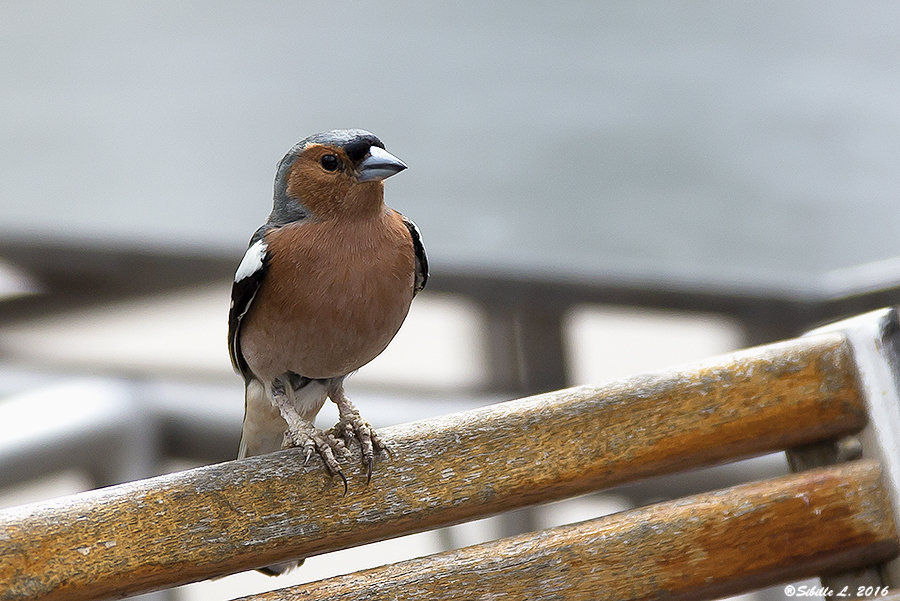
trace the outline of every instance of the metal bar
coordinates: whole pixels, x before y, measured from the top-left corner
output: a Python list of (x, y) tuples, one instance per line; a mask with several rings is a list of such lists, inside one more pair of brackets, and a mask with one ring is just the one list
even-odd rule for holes
[[(896, 515), (900, 515), (900, 315), (895, 307), (872, 312), (829, 325), (810, 333), (816, 337), (825, 333), (839, 333), (848, 339), (859, 374), (860, 385), (870, 418), (866, 427), (857, 438), (857, 453), (863, 457), (879, 461), (882, 465), (887, 493)], [(880, 577), (883, 584), (900, 587), (900, 560), (894, 560), (882, 567)], [(874, 580), (873, 575), (861, 575), (858, 584), (871, 584)], [(832, 589), (841, 590), (838, 580), (826, 582)], [(854, 583), (851, 576), (841, 577), (840, 584)]]

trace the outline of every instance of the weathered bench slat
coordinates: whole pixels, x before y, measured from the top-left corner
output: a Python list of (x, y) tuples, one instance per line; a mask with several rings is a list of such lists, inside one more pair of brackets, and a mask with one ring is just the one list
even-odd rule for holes
[(325, 477), (318, 460), (305, 467), (301, 452), (287, 451), (127, 484), (0, 513), (0, 599), (19, 599), (42, 595), (49, 599), (89, 599), (165, 587), (456, 523), (527, 505), (559, 499), (658, 474), (791, 447), (858, 431), (866, 421), (848, 345), (840, 335), (828, 333), (746, 351), (695, 365), (596, 387), (583, 387), (487, 407), (432, 420), (384, 429), (381, 434), (395, 452), (392, 459), (379, 461), (370, 487), (359, 468), (349, 470), (350, 494), (342, 498), (340, 485)]
[(881, 469), (876, 461), (861, 461), (676, 500), (577, 524), (519, 536), (245, 598), (241, 601), (344, 601), (368, 599), (414, 600), (525, 599), (585, 601), (671, 599), (712, 599), (753, 590), (763, 586), (807, 578), (830, 569), (845, 570), (886, 561), (900, 551), (889, 502), (881, 486)]

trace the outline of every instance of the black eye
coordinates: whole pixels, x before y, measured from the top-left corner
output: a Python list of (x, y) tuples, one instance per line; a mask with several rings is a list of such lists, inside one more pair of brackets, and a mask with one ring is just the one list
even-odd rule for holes
[(339, 168), (340, 162), (336, 156), (332, 154), (326, 154), (321, 157), (320, 162), (321, 166), (327, 171), (333, 172)]

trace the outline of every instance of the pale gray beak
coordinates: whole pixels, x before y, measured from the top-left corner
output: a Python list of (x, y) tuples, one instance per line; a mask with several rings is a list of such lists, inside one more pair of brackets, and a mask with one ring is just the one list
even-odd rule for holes
[(383, 180), (407, 168), (407, 165), (399, 159), (378, 146), (371, 146), (368, 155), (359, 163), (358, 170), (358, 182)]

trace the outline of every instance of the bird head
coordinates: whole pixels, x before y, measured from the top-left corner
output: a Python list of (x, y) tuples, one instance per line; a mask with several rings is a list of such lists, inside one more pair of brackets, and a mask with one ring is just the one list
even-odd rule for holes
[(352, 129), (348, 130), (334, 130), (313, 135), (296, 144), (279, 163), (275, 183), (275, 206), (272, 215), (280, 221), (288, 222), (311, 216), (318, 219), (343, 218), (368, 215), (383, 209), (383, 180), (407, 168), (403, 162), (386, 151), (382, 142), (374, 135), (364, 130)]

